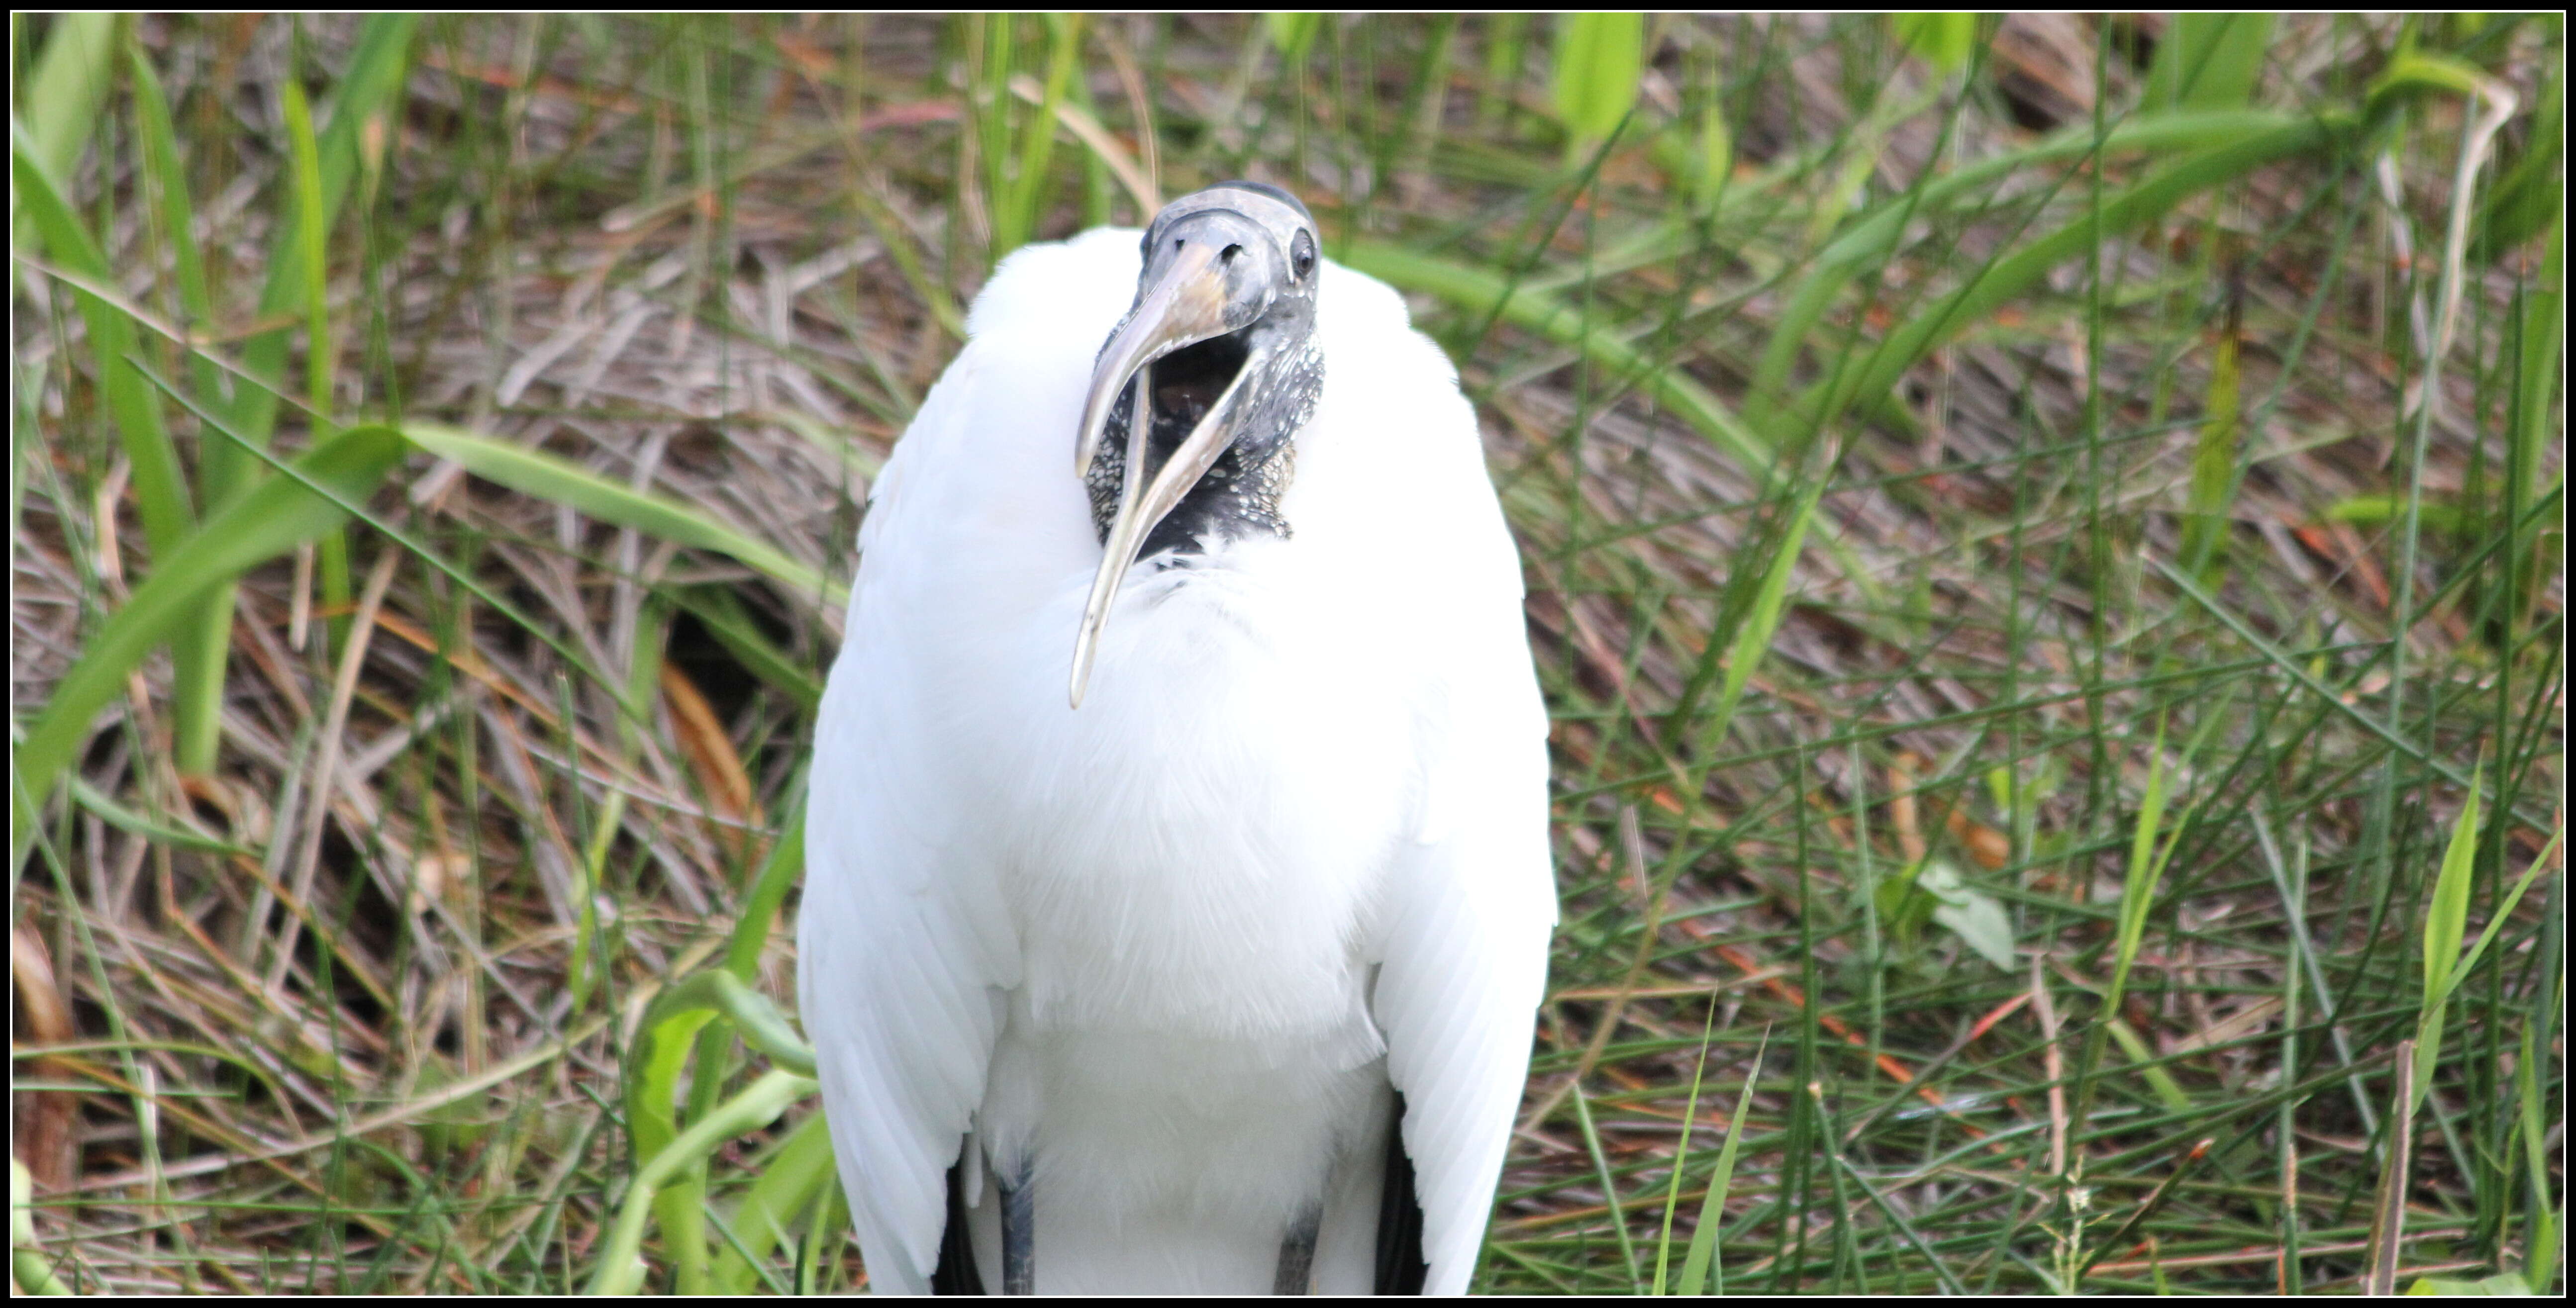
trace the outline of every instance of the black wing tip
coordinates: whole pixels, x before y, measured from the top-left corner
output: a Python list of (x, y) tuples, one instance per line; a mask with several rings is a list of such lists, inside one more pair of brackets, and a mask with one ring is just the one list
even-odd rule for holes
[(932, 1294), (982, 1296), (987, 1293), (974, 1257), (963, 1190), (963, 1156), (946, 1174), (947, 1218), (940, 1245), (939, 1260), (929, 1280)]
[(1403, 1143), (1404, 1097), (1398, 1090), (1388, 1137), (1377, 1238), (1374, 1292), (1381, 1295), (1422, 1295), (1427, 1281), (1427, 1265), (1423, 1251), (1423, 1215), (1415, 1188), (1414, 1169)]

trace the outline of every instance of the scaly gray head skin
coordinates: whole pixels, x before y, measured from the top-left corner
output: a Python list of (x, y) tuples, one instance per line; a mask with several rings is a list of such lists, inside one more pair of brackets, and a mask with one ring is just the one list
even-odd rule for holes
[(1285, 537), (1290, 531), (1278, 508), (1293, 463), (1291, 438), (1311, 417), (1322, 383), (1322, 357), (1314, 332), (1320, 261), (1313, 219), (1285, 190), (1253, 182), (1228, 182), (1176, 199), (1157, 215), (1142, 241), (1138, 298), (1100, 350), (1078, 433), (1075, 468), (1086, 484), (1104, 553), (1077, 638), (1070, 699), (1080, 705), (1101, 628), (1127, 569), (1146, 554), (1201, 549), (1210, 541), (1262, 531)]

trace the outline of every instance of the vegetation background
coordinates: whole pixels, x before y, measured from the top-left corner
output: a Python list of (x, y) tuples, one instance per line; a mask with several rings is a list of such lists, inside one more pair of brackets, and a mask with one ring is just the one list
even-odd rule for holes
[(13, 1254), (22, 1289), (294, 1293), (847, 1288), (861, 1284), (789, 1009), (801, 770), (869, 478), (959, 340), (963, 307), (997, 256), (1237, 175), (1294, 187), (1341, 259), (1397, 285), (1459, 364), (1527, 561), (1530, 633), (1553, 710), (1563, 922), (1530, 1085), (1478, 1284), (1498, 1291), (2241, 1292), (2560, 1285), (2564, 1126), (2563, 18), (2552, 15), (1693, 18), (1650, 16), (109, 17), (12, 15)]

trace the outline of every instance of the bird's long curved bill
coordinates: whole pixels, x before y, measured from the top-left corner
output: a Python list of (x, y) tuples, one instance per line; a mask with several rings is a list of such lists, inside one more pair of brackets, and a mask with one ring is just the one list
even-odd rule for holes
[(1078, 709), (1084, 697), (1101, 633), (1120, 586), (1150, 533), (1211, 467), (1234, 437), (1236, 402), (1246, 379), (1258, 371), (1262, 361), (1257, 351), (1244, 364), (1172, 455), (1140, 490), (1151, 425), (1150, 365), (1155, 358), (1225, 332), (1223, 282), (1212, 270), (1214, 251), (1204, 245), (1186, 249), (1137, 307), (1100, 356), (1090, 388), (1077, 455), (1078, 469), (1087, 474), (1115, 397), (1133, 381), (1139, 389), (1131, 410), (1121, 497), (1077, 634), (1069, 690), (1070, 703)]

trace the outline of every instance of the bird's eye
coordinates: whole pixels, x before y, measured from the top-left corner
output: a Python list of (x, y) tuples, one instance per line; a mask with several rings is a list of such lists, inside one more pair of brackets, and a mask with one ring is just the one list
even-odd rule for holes
[(1292, 243), (1291, 259), (1293, 277), (1302, 282), (1312, 270), (1316, 256), (1313, 239), (1309, 234), (1301, 230), (1296, 235)]

